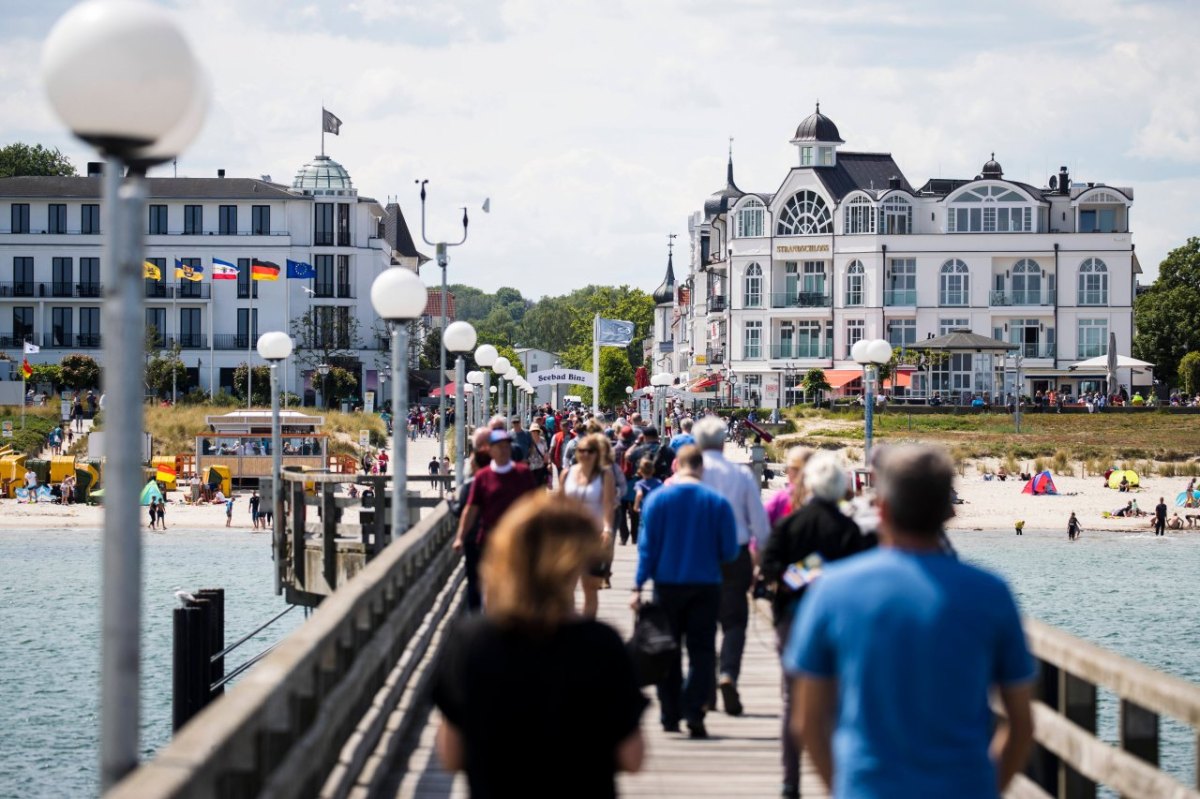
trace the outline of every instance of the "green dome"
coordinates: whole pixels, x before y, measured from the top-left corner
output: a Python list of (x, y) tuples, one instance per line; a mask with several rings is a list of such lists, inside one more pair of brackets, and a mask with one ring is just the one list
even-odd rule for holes
[(350, 175), (342, 165), (328, 157), (329, 156), (314, 156), (314, 159), (300, 168), (293, 182), (293, 187), (306, 193), (349, 192), (354, 191)]

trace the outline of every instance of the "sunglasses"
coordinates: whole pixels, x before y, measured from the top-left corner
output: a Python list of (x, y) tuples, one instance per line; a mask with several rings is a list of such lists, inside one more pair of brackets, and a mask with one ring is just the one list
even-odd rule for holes
[(577, 448), (577, 452), (581, 454), (591, 454), (596, 452), (596, 450), (592, 448)]

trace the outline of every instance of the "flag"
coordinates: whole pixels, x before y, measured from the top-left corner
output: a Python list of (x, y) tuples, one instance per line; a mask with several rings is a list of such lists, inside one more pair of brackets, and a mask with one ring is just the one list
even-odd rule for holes
[(31, 342), (26, 341), (24, 344), (24, 354), (36, 354), (40, 352), (40, 347), (36, 345)]
[(307, 263), (294, 261), (287, 258), (286, 265), (286, 279), (306, 279), (315, 278), (317, 274), (315, 268), (311, 265)]
[(233, 280), (237, 278), (239, 269), (233, 264), (213, 257), (212, 276), (212, 280)]
[(203, 280), (203, 269), (200, 265), (193, 266), (185, 264), (181, 259), (176, 259), (175, 264), (175, 277), (178, 279), (184, 279), (195, 282)]
[(156, 473), (155, 480), (163, 482), (171, 482), (175, 480), (177, 475), (175, 470), (172, 466), (160, 463), (161, 464), (156, 464)]
[(33, 370), (27, 359), (23, 359), (21, 370), (23, 375), (24, 379), (27, 380), (33, 375)]
[(261, 280), (274, 281), (278, 280), (280, 269), (278, 265), (272, 262), (252, 259), (251, 264), (251, 276), (253, 280)]
[(150, 261), (144, 261), (144, 278), (152, 280), (161, 280), (162, 278), (160, 268)]
[(630, 345), (633, 341), (635, 325), (631, 322), (622, 320), (613, 320), (600, 318), (597, 334), (597, 341), (600, 346), (610, 346), (625, 347)]
[(342, 121), (332, 113), (322, 108), (323, 123), (323, 132), (327, 132), (336, 135), (340, 135), (339, 132)]

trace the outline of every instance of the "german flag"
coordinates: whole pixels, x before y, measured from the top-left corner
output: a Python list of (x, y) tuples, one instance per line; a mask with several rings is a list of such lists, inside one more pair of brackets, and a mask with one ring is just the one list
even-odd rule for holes
[(251, 263), (251, 276), (253, 280), (277, 281), (280, 273), (280, 266), (272, 262), (253, 259)]

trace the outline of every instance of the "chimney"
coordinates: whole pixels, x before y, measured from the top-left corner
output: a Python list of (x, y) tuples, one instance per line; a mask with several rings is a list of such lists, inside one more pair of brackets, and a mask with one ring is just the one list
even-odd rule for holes
[(217, 177), (220, 178), (225, 178), (226, 172), (227, 171), (223, 168), (217, 170)]
[(88, 162), (87, 164), (87, 172), (86, 170), (87, 177), (100, 177), (103, 173), (103, 162)]
[(1060, 167), (1058, 186), (1060, 193), (1067, 195), (1070, 193), (1070, 178), (1068, 169), (1065, 165)]

